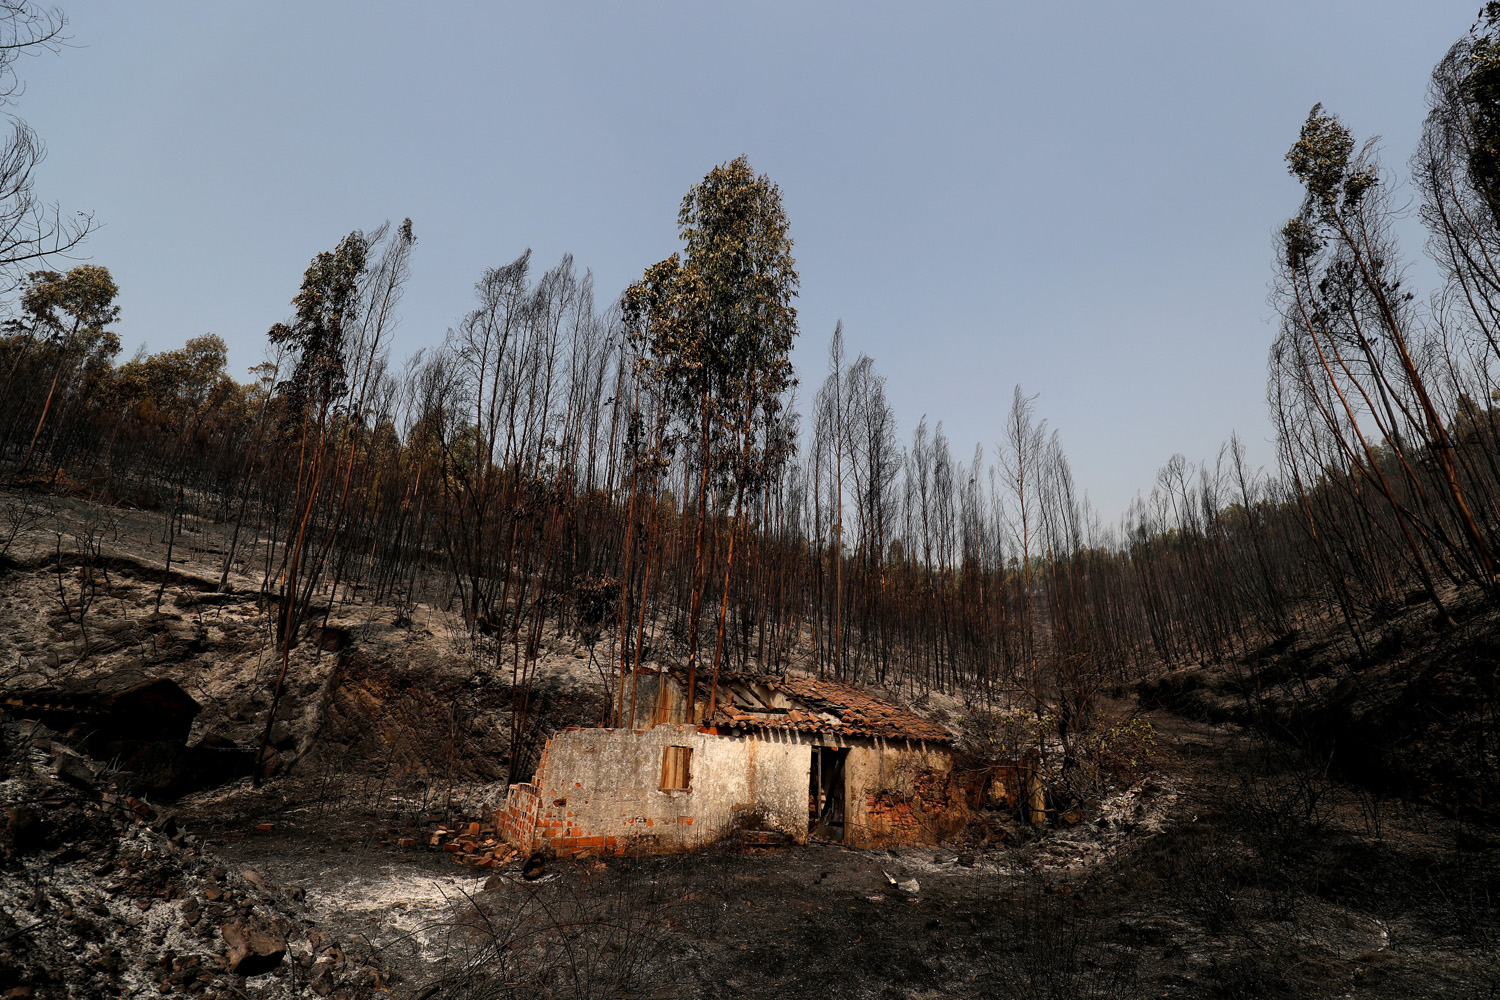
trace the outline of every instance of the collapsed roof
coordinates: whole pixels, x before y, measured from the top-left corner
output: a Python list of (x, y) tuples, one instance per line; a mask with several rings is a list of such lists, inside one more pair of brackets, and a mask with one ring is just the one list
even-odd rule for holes
[[(743, 729), (775, 729), (814, 733), (951, 743), (952, 735), (944, 726), (849, 684), (812, 678), (720, 673), (717, 704), (709, 725)], [(698, 677), (697, 700), (706, 705), (710, 696), (711, 678)], [(681, 684), (685, 679), (678, 671), (673, 676)]]

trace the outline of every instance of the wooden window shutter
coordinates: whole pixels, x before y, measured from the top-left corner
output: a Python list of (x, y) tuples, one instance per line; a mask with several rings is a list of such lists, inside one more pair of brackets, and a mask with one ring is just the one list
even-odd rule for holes
[(691, 747), (669, 746), (664, 748), (664, 753), (660, 784), (661, 790), (688, 790), (690, 779), (690, 765)]

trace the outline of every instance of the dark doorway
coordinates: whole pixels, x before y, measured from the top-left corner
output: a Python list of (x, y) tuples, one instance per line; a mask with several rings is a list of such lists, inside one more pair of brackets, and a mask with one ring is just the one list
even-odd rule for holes
[(813, 838), (841, 842), (845, 839), (845, 816), (846, 812), (845, 771), (848, 748), (812, 747), (809, 798), (809, 831)]

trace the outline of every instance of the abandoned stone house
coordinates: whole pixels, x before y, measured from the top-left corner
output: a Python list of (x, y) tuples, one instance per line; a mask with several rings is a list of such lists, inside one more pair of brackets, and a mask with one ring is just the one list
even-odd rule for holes
[(496, 822), (502, 837), (523, 851), (562, 855), (580, 852), (646, 854), (688, 851), (734, 836), (804, 843), (817, 838), (860, 846), (896, 846), (935, 842), (961, 829), (970, 817), (967, 803), (954, 778), (951, 734), (942, 726), (848, 685), (812, 679), (720, 674), (716, 692), (701, 678), (691, 699), (681, 672), (640, 671), (620, 689), (618, 718), (630, 721), (625, 728), (569, 728), (548, 740), (532, 782), (511, 785)]

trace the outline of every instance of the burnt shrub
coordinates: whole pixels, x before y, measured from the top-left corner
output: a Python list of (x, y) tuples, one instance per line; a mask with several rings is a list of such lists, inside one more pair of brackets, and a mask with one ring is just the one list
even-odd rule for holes
[(657, 903), (650, 892), (627, 886), (612, 894), (590, 895), (573, 886), (509, 884), (474, 899), (448, 928), (448, 967), (417, 994), (427, 1000), (529, 1000), (546, 997), (598, 1000), (659, 995), (674, 982), (675, 961), (665, 945)]
[(1132, 947), (1113, 941), (1100, 920), (1085, 904), (1064, 889), (1038, 878), (999, 914), (996, 933), (984, 940), (981, 981), (986, 995), (1004, 1000), (1132, 1000), (1146, 995), (1138, 976), (1138, 954)]

